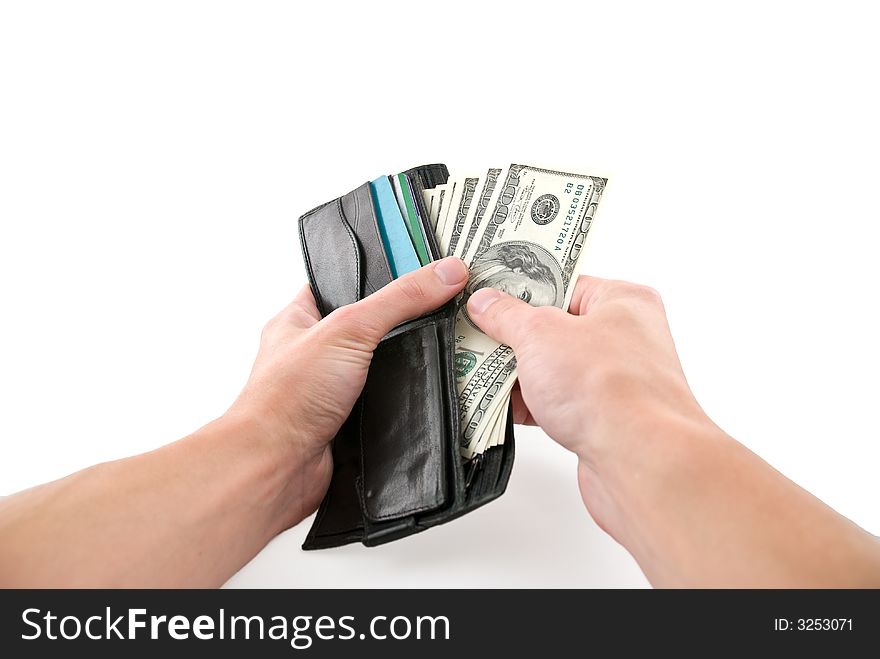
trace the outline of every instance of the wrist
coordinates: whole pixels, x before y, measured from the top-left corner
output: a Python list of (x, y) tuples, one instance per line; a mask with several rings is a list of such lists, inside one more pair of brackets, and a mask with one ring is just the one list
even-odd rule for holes
[(637, 410), (633, 408), (627, 419), (619, 422), (613, 440), (579, 459), (579, 480), (584, 501), (597, 523), (638, 558), (649, 550), (648, 540), (663, 530), (656, 523), (660, 509), (674, 509), (673, 501), (689, 494), (700, 480), (711, 477), (712, 470), (723, 462), (714, 457), (730, 443), (735, 443), (700, 410), (683, 412), (670, 410), (658, 405), (646, 405)]
[(329, 448), (324, 452), (309, 451), (307, 442), (286, 433), (283, 437), (279, 436), (275, 424), (267, 422), (265, 418), (241, 408), (236, 407), (195, 433), (201, 440), (211, 444), (211, 455), (226, 460), (229, 467), (227, 471), (231, 495), (242, 499), (262, 517), (267, 536), (266, 540), (296, 524), (314, 511), (323, 496), (332, 468)]

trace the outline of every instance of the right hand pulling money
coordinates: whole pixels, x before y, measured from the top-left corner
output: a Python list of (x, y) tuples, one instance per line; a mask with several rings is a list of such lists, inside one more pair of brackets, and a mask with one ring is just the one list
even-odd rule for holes
[(654, 586), (730, 586), (779, 587), (880, 585), (880, 548), (876, 539), (782, 476), (715, 425), (698, 405), (685, 379), (658, 293), (645, 286), (580, 276), (567, 313), (556, 307), (533, 307), (498, 290), (482, 289), (467, 302), (469, 315), (485, 334), (512, 347), (516, 353), (519, 391), (511, 393), (516, 421), (540, 425), (553, 439), (578, 455), (579, 484), (584, 502), (597, 523), (630, 551)]
[(568, 314), (555, 306), (535, 307), (495, 289), (482, 289), (469, 298), (468, 313), (481, 330), (496, 340), (511, 346), (516, 354), (519, 385), (513, 392), (514, 417), (517, 422), (538, 424), (548, 435), (578, 456), (580, 481), (585, 504), (598, 522), (607, 528), (615, 526), (603, 508), (604, 502), (592, 496), (603, 489), (590, 486), (619, 455), (642, 450), (638, 444), (651, 439), (650, 427), (659, 419), (678, 419), (698, 426), (713, 427), (689, 389), (674, 346), (661, 299), (653, 289), (628, 283), (583, 276), (577, 281)]
[(661, 299), (653, 289), (628, 283), (581, 276), (577, 282), (568, 313), (553, 306), (535, 307), (495, 289), (481, 289), (468, 302), (468, 313), (481, 330), (496, 340), (513, 347), (517, 360), (520, 392), (514, 394), (514, 414), (516, 422), (532, 421), (587, 464), (621, 447), (617, 434), (620, 428), (637, 422), (632, 411), (647, 408), (654, 412), (677, 416), (701, 423), (710, 423), (689, 390), (672, 340)]

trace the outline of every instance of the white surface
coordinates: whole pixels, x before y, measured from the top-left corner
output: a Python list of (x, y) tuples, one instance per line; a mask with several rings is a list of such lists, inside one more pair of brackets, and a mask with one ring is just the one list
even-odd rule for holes
[[(880, 322), (877, 315), (880, 153), (876, 18), (838, 3), (737, 3), (722, 11), (715, 4), (543, 2), (530, 9), (515, 3), (445, 3), (439, 16), (422, 3), (358, 4), (344, 11), (327, 3), (3, 3), (0, 17), (0, 493), (12, 492), (100, 461), (143, 451), (186, 434), (223, 411), (245, 381), (263, 322), (284, 305), (304, 281), (295, 229), (298, 214), (381, 173), (436, 160), (458, 170), (515, 161), (582, 168), (611, 175), (586, 268), (589, 273), (650, 283), (663, 293), (687, 374), (701, 402), (718, 423), (789, 476), (874, 533), (880, 533), (877, 406)], [(572, 458), (537, 432), (523, 431), (510, 490), (501, 500), (457, 522), (383, 548), (302, 553), (304, 525), (281, 536), (230, 582), (235, 586), (357, 585), (641, 586), (646, 583), (629, 556), (598, 530), (580, 506)]]

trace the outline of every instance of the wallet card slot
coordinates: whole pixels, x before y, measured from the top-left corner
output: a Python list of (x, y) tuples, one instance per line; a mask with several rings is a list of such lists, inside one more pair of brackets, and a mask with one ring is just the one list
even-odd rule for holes
[(323, 316), (342, 306), (353, 303), (383, 287), (393, 279), (379, 232), (376, 213), (368, 182), (347, 194), (307, 213), (300, 218), (300, 235), (309, 278), (319, 309)]
[[(369, 183), (365, 183), (339, 199), (340, 211), (357, 238), (361, 253), (362, 281), (362, 296), (366, 297), (389, 283), (393, 277), (379, 231), (378, 219)], [(338, 260), (334, 266), (340, 268), (344, 262)]]
[(447, 498), (445, 447), (447, 440), (447, 425), (443, 402), (442, 370), (440, 364), (440, 347), (435, 323), (424, 323), (384, 340), (375, 351), (363, 393), (360, 425), (362, 457), (361, 495), (365, 517), (374, 522), (397, 518), (434, 509), (444, 505)]
[[(342, 213), (339, 199), (312, 210), (300, 218), (300, 237), (311, 287), (319, 310), (324, 317), (337, 308), (360, 300), (362, 292), (361, 273), (361, 252), (354, 233)], [(345, 263), (345, 267), (338, 266)]]

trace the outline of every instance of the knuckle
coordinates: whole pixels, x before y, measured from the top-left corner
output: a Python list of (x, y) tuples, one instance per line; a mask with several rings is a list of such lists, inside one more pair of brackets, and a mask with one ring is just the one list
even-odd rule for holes
[(627, 282), (615, 282), (615, 288), (621, 296), (653, 304), (662, 305), (662, 298), (657, 290), (649, 286)]
[(327, 318), (326, 327), (335, 334), (340, 334), (345, 338), (358, 341), (363, 341), (375, 335), (378, 329), (371, 315), (354, 304), (341, 307), (332, 312)]
[(347, 305), (336, 308), (327, 318), (337, 324), (346, 324), (356, 319), (358, 315), (353, 305)]
[(271, 340), (272, 336), (276, 333), (280, 320), (277, 315), (267, 321), (261, 331), (261, 341), (265, 342)]
[(655, 289), (649, 286), (639, 285), (637, 288), (636, 296), (642, 300), (658, 306), (662, 306), (662, 298), (659, 292)]
[(408, 299), (415, 301), (421, 301), (427, 298), (426, 289), (418, 277), (408, 276), (397, 280), (396, 285), (401, 294)]
[(529, 309), (527, 313), (523, 314), (520, 324), (522, 332), (527, 336), (537, 334), (547, 327), (553, 320), (556, 316), (554, 307), (538, 307)]

